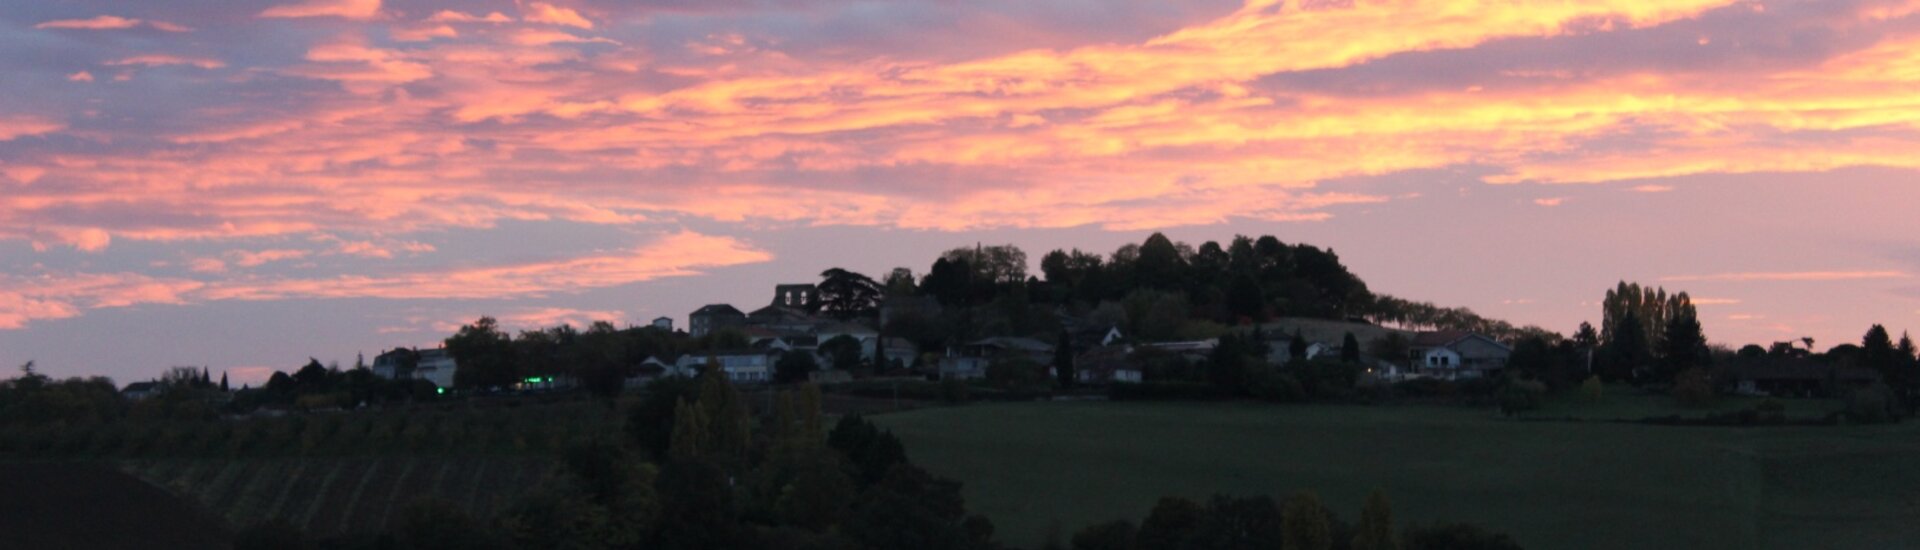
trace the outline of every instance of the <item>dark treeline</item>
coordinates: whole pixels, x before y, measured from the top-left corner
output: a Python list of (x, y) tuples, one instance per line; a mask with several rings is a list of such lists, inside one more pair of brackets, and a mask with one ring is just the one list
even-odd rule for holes
[(830, 427), (820, 408), (821, 395), (813, 385), (779, 393), (772, 408), (755, 413), (737, 388), (712, 368), (697, 378), (662, 378), (629, 411), (624, 432), (583, 439), (561, 454), (564, 474), (555, 482), (490, 517), (474, 517), (450, 503), (419, 500), (393, 521), (388, 532), (313, 540), (285, 522), (270, 521), (242, 529), (236, 548), (381, 548), (404, 549), (449, 548), (704, 549), (709, 548), (954, 549), (997, 548), (990, 521), (967, 514), (958, 483), (933, 476), (909, 462), (898, 439), (856, 415), (842, 417)]
[(905, 315), (890, 321), (888, 332), (913, 339), (925, 350), (986, 336), (1029, 336), (1050, 340), (1060, 328), (1055, 319), (1060, 312), (1101, 327), (1116, 326), (1142, 342), (1216, 337), (1229, 327), (1284, 317), (1367, 321), (1418, 328), (1474, 330), (1505, 338), (1550, 332), (1535, 328), (1515, 328), (1503, 322), (1487, 320), (1465, 309), (1450, 309), (1373, 294), (1361, 278), (1347, 270), (1335, 252), (1306, 244), (1287, 244), (1272, 236), (1232, 238), (1225, 246), (1212, 240), (1193, 246), (1155, 233), (1140, 244), (1128, 244), (1107, 255), (1075, 249), (1050, 251), (1041, 257), (1039, 276), (1026, 273), (1027, 253), (1011, 245), (956, 248), (939, 256), (924, 277), (915, 280), (910, 269), (896, 268), (883, 285), (889, 298), (920, 296), (936, 300), (945, 314), (936, 316)]

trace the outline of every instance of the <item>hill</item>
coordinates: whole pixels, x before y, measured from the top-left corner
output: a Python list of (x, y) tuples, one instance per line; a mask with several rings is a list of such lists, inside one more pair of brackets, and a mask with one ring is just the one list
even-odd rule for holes
[(232, 534), (217, 516), (143, 481), (101, 465), (66, 463), (0, 463), (0, 533), (4, 533), (4, 546), (11, 548), (160, 549), (192, 549), (225, 548)]

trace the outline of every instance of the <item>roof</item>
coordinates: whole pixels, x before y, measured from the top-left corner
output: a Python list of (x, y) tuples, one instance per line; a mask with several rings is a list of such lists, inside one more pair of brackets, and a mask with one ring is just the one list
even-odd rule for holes
[(126, 392), (146, 392), (156, 390), (159, 386), (158, 382), (147, 381), (149, 382), (137, 382), (129, 384), (121, 391)]
[(811, 316), (803, 310), (779, 304), (774, 304), (757, 309), (747, 314), (751, 317), (759, 318), (768, 317), (800, 319), (805, 319)]
[(712, 304), (699, 308), (690, 315), (744, 315), (741, 311), (729, 304)]
[(1449, 347), (1469, 339), (1478, 338), (1511, 351), (1511, 347), (1490, 336), (1473, 332), (1461, 330), (1449, 330), (1445, 331), (1421, 332), (1416, 334), (1411, 343), (1411, 348), (1424, 348)]
[(1410, 343), (1414, 347), (1442, 347), (1462, 340), (1472, 335), (1470, 332), (1461, 330), (1448, 330), (1444, 331), (1418, 332)]
[(815, 334), (870, 334), (877, 335), (878, 331), (876, 329), (855, 323), (836, 322), (827, 324), (820, 326), (815, 329)]
[(1049, 352), (1053, 351), (1053, 346), (1037, 339), (1021, 337), (991, 337), (967, 344), (968, 346), (993, 347), (1030, 352)]

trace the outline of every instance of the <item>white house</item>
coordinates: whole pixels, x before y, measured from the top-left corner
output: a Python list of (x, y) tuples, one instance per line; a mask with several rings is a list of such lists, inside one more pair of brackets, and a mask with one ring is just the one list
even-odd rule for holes
[(1425, 375), (1448, 379), (1478, 378), (1496, 376), (1503, 371), (1512, 352), (1511, 348), (1486, 335), (1461, 331), (1419, 332), (1412, 341), (1410, 347), (1410, 359), (1413, 369)]
[(447, 350), (443, 348), (419, 350), (419, 359), (414, 371), (413, 377), (431, 382), (440, 388), (450, 388), (454, 386), (457, 363)]
[(779, 353), (761, 351), (735, 351), (706, 355), (691, 354), (683, 357), (676, 363), (676, 367), (685, 371), (698, 372), (708, 364), (710, 360), (717, 363), (729, 380), (737, 384), (746, 383), (766, 383), (772, 380), (773, 366)]

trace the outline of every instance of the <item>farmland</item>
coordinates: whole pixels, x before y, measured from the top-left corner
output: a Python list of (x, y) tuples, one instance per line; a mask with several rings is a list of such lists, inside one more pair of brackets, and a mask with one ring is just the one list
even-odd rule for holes
[(1214, 493), (1280, 495), (1311, 489), (1351, 520), (1369, 490), (1382, 487), (1392, 498), (1399, 521), (1467, 521), (1512, 534), (1525, 546), (1545, 548), (1732, 548), (1889, 547), (1920, 541), (1920, 503), (1909, 488), (1920, 485), (1920, 426), (1737, 428), (1690, 428), (1608, 423), (1519, 422), (1499, 419), (1492, 412), (1454, 408), (1131, 403), (1031, 403), (927, 409), (875, 417), (902, 438), (914, 463), (965, 483), (969, 508), (992, 518), (1008, 544), (1037, 546), (1052, 533), (1064, 538), (1093, 521), (1142, 517), (1160, 495), (1203, 497)]
[(539, 486), (559, 468), (554, 458), (566, 445), (592, 437), (618, 437), (619, 417), (602, 402), (563, 400), (548, 403), (533, 401), (309, 414), (272, 418), (151, 424), (127, 422), (72, 426), (22, 427), (0, 430), (0, 449), (15, 459), (60, 462), (121, 470), (200, 506), (232, 527), (242, 527), (272, 518), (283, 519), (318, 536), (379, 532), (408, 504), (419, 498), (437, 498), (475, 515), (487, 516)]

